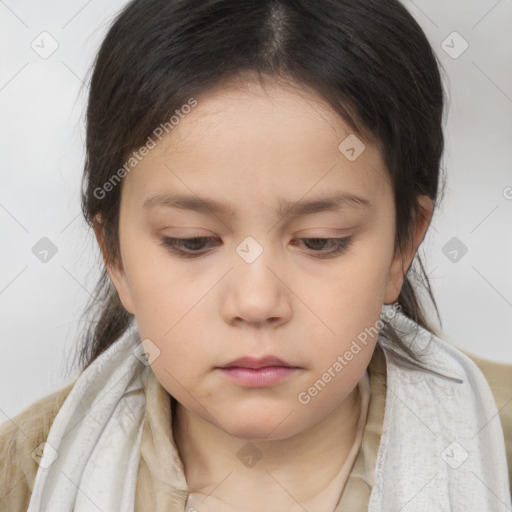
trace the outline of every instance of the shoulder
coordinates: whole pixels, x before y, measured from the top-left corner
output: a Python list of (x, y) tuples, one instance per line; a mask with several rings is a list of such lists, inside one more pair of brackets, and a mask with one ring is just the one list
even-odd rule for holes
[(28, 505), (38, 467), (37, 460), (38, 447), (46, 440), (52, 423), (60, 408), (76, 381), (49, 395), (37, 401), (14, 417), (0, 424), (0, 509), (15, 512), (27, 510)]
[(468, 352), (464, 351), (458, 348), (476, 364), (485, 377), (493, 394), (499, 413), (504, 435), (506, 448), (509, 471), (510, 485), (512, 490), (512, 365), (499, 363), (481, 358)]
[(512, 365), (499, 363), (482, 358), (459, 348), (462, 352), (472, 360), (479, 368), (486, 378), (492, 390), (494, 395), (502, 400), (509, 401), (512, 399)]

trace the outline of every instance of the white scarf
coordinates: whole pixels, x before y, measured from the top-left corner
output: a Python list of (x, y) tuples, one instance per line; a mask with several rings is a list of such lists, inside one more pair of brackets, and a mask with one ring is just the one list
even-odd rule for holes
[[(370, 497), (369, 512), (480, 511), (512, 510), (503, 430), (493, 396), (487, 381), (474, 362), (459, 350), (425, 330), (399, 311), (389, 321), (394, 327), (406, 332), (405, 341), (416, 352), (425, 350), (424, 360), (430, 369), (443, 375), (437, 375), (414, 368), (406, 354), (398, 351), (380, 334), (378, 340), (385, 351), (387, 365), (387, 388), (383, 429), (375, 469), (375, 482)], [(27, 512), (50, 512), (133, 511), (145, 409), (145, 387), (149, 366), (140, 371), (142, 363), (133, 353), (141, 354), (141, 342), (137, 325), (134, 318), (130, 328), (80, 375), (53, 422), (44, 449)]]

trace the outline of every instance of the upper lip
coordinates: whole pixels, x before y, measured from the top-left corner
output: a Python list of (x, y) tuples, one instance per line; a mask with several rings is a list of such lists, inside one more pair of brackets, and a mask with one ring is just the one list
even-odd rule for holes
[(276, 357), (271, 355), (260, 357), (255, 357), (247, 356), (236, 359), (220, 367), (220, 368), (237, 367), (253, 368), (256, 369), (266, 367), (275, 366), (294, 367), (294, 366)]

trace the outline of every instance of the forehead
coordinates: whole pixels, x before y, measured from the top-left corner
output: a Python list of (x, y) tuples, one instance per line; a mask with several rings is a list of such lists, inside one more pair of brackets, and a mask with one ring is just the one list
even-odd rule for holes
[[(152, 195), (170, 191), (178, 191), (218, 197), (236, 203), (263, 192), (269, 201), (275, 191), (276, 197), (294, 199), (311, 192), (318, 193), (332, 191), (333, 187), (368, 197), (376, 196), (389, 182), (380, 151), (373, 145), (352, 132), (346, 122), (319, 97), (309, 90), (270, 82), (263, 87), (255, 82), (219, 87), (195, 98), (198, 104), (180, 116), (176, 124), (136, 166), (126, 177), (126, 194), (136, 197), (139, 207)], [(348, 159), (346, 140), (360, 144), (355, 148), (362, 153), (355, 159)]]
[[(252, 81), (223, 83), (197, 98), (198, 104), (191, 112), (181, 118), (169, 136), (165, 138), (162, 148), (171, 153), (190, 150), (200, 143), (213, 143), (222, 141), (226, 143), (250, 145), (275, 149), (276, 142), (285, 148), (287, 143), (304, 142), (306, 146), (297, 146), (293, 149), (295, 154), (303, 153), (312, 146), (320, 150), (333, 143), (336, 148), (338, 143), (350, 134), (351, 130), (344, 120), (315, 92), (293, 83), (278, 83), (267, 79), (263, 84)], [(272, 139), (273, 135), (280, 138)]]

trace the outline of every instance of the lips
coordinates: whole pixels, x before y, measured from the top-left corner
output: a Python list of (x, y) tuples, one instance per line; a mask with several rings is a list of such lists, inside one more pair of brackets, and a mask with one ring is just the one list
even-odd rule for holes
[(258, 369), (268, 367), (281, 367), (296, 368), (295, 366), (282, 360), (275, 356), (269, 355), (261, 357), (255, 357), (247, 356), (236, 359), (220, 367), (221, 368), (231, 368), (236, 367), (243, 368)]

